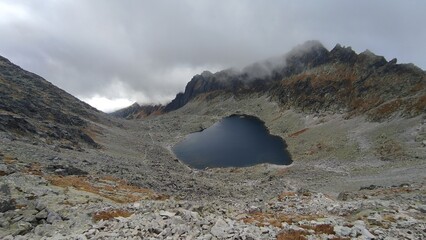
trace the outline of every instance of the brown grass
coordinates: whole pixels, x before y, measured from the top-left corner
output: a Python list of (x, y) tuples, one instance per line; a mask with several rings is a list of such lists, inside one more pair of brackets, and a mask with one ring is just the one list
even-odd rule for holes
[(413, 93), (424, 90), (425, 88), (426, 90), (426, 84), (424, 83), (416, 83), (418, 84), (414, 85), (410, 91)]
[(13, 164), (17, 162), (17, 158), (7, 155), (6, 154), (3, 158), (3, 162), (6, 164)]
[[(308, 239), (305, 237), (310, 234), (307, 230), (314, 230), (315, 231), (315, 235), (324, 234), (330, 235), (335, 233), (332, 226), (328, 224), (320, 224), (322, 225), (310, 226), (303, 225), (302, 228), (307, 229), (305, 230), (291, 230), (282, 232), (277, 235), (277, 240), (304, 240)], [(333, 237), (331, 240), (349, 240), (350, 238)]]
[(294, 138), (300, 135), (308, 130), (309, 130), (309, 128), (305, 128), (303, 129), (288, 135), (288, 137), (290, 137)]
[(278, 240), (305, 240), (308, 238), (304, 237), (307, 235), (307, 232), (303, 231), (290, 230), (288, 231), (282, 232), (277, 235), (276, 238)]
[(335, 234), (334, 229), (334, 227), (328, 224), (322, 224), (313, 226), (303, 225), (302, 228), (306, 229), (310, 229), (315, 231), (316, 234)]
[(286, 199), (287, 198), (295, 197), (297, 196), (296, 192), (285, 192), (281, 193), (278, 197), (278, 200), (281, 201)]
[(359, 98), (353, 99), (349, 104), (351, 109), (358, 111), (356, 112), (361, 112), (361, 113), (371, 109), (376, 106), (382, 103), (383, 101), (378, 97), (372, 97), (370, 98), (365, 99)]
[(102, 211), (93, 213), (92, 219), (97, 222), (97, 221), (104, 220), (109, 220), (118, 217), (130, 217), (133, 213), (129, 211), (120, 209), (112, 209), (110, 210)]
[(41, 176), (43, 175), (42, 168), (41, 164), (39, 163), (31, 163), (30, 165), (25, 167), (22, 171), (24, 173), (34, 175)]
[(23, 209), (27, 207), (27, 205), (23, 204), (16, 204), (15, 207), (17, 209)]
[(420, 113), (425, 111), (426, 109), (426, 95), (424, 95), (420, 97), (416, 100), (418, 101), (413, 102), (411, 106), (409, 107), (413, 110), (417, 112), (421, 112)]
[(100, 135), (101, 135), (101, 131), (96, 129), (92, 126), (89, 127), (87, 127), (82, 130), (83, 132), (84, 133), (89, 136), (89, 137), (93, 139), (92, 140), (96, 142), (97, 140), (97, 136)]
[(66, 188), (68, 187), (72, 187), (78, 190), (89, 192), (106, 198), (118, 203), (127, 203), (134, 202), (145, 199), (160, 200), (165, 200), (170, 197), (166, 195), (159, 195), (148, 189), (142, 188), (135, 186), (127, 184), (127, 182), (121, 179), (115, 178), (110, 176), (106, 176), (101, 178), (93, 178), (85, 176), (59, 176), (53, 175), (44, 177), (53, 185), (62, 187)]
[(387, 160), (397, 159), (404, 153), (403, 148), (399, 143), (392, 139), (388, 139), (378, 147), (377, 146), (376, 150), (378, 154), (381, 159), (386, 161)]
[(383, 104), (377, 108), (375, 112), (376, 118), (384, 118), (388, 117), (399, 109), (403, 103), (404, 102), (400, 99), (396, 99), (396, 100), (391, 101)]

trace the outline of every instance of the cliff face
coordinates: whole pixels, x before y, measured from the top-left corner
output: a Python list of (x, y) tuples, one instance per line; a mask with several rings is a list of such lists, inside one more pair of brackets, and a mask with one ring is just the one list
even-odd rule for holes
[(279, 59), (254, 64), (240, 71), (225, 70), (214, 74), (207, 72), (195, 76), (187, 85), (184, 93), (179, 93), (173, 101), (165, 107), (165, 111), (176, 110), (198, 96), (215, 92), (228, 92), (236, 95), (250, 93), (259, 93), (266, 94), (286, 108), (294, 107), (303, 111), (316, 112), (328, 110), (334, 111), (347, 112), (349, 116), (356, 114), (367, 114), (370, 119), (379, 120), (389, 117), (396, 112), (400, 112), (406, 116), (414, 116), (423, 113), (426, 108), (426, 75), (424, 71), (411, 64), (397, 64), (395, 59), (388, 62), (384, 57), (378, 56), (367, 50), (359, 54), (355, 53), (351, 48), (337, 45), (330, 52), (318, 42), (310, 41), (298, 47)]
[(83, 130), (87, 128), (90, 121), (99, 122), (103, 117), (102, 113), (55, 86), (49, 82), (37, 75), (24, 70), (15, 65), (5, 58), (0, 57), (0, 131), (7, 132), (14, 135), (21, 136), (38, 136), (49, 141), (53, 140), (57, 140), (70, 146), (77, 145), (81, 142), (94, 146), (98, 146), (89, 135)]

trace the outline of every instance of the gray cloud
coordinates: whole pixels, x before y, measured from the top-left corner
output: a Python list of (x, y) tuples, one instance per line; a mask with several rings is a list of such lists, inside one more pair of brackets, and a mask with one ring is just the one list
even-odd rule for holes
[(191, 76), (206, 69), (214, 71), (230, 67), (241, 67), (256, 61), (283, 54), (296, 45), (312, 39), (320, 40), (326, 47), (331, 48), (337, 43), (353, 47), (357, 51), (368, 49), (389, 59), (397, 57), (400, 62), (412, 62), (425, 69), (426, 65), (425, 49), (426, 35), (422, 25), (426, 20), (426, 16), (423, 12), (426, 7), (426, 1), (343, 1), (339, 0), (321, 1), (236, 1), (229, 0), (201, 1), (196, 0), (168, 1), (158, 1), (56, 0), (33, 1), (0, 0), (0, 54), (10, 59), (25, 68), (41, 75), (58, 86), (83, 99), (89, 99), (96, 96), (112, 99), (132, 99), (143, 103), (168, 101), (179, 91), (183, 90)]

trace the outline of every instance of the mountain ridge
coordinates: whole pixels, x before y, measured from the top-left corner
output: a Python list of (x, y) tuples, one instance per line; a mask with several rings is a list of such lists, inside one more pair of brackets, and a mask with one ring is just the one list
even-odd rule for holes
[[(319, 41), (309, 41), (296, 47), (288, 53), (272, 61), (255, 62), (239, 71), (234, 69), (228, 69), (213, 73), (206, 71), (193, 77), (187, 84), (184, 91), (177, 94), (175, 98), (157, 113), (164, 113), (176, 110), (202, 95), (218, 96), (222, 93), (229, 93), (237, 96), (243, 94), (265, 94), (285, 108), (295, 108), (306, 112), (333, 111), (346, 112), (349, 117), (355, 115), (366, 114), (370, 120), (379, 121), (387, 118), (399, 112), (408, 117), (419, 115), (426, 107), (426, 72), (412, 64), (397, 64), (396, 58), (388, 61), (382, 56), (375, 55), (369, 49), (358, 54), (349, 47), (343, 47), (338, 43), (330, 52)], [(141, 114), (142, 118), (149, 115)], [(132, 114), (133, 118), (136, 114)]]
[[(338, 43), (330, 52), (317, 41), (306, 43), (294, 49), (289, 53), (285, 55), (285, 64), (274, 69), (266, 76), (261, 79), (255, 79), (247, 83), (248, 76), (247, 72), (231, 75), (226, 75), (223, 71), (210, 75), (203, 74), (194, 76), (187, 85), (184, 92), (177, 94), (175, 99), (165, 106), (165, 112), (176, 110), (200, 95), (215, 91), (229, 92), (233, 94), (248, 93), (261, 93), (266, 94), (286, 108), (294, 107), (307, 111), (315, 112), (327, 110), (344, 111), (349, 115), (366, 114), (373, 120), (380, 120), (390, 116), (398, 111), (402, 111), (407, 116), (416, 116), (426, 109), (426, 75), (424, 71), (412, 64), (397, 64), (396, 58), (388, 62), (383, 56), (379, 56), (367, 50), (359, 54), (355, 53), (350, 47), (343, 47)], [(399, 100), (411, 96), (413, 103), (405, 100)], [(228, 83), (223, 83), (225, 78)]]

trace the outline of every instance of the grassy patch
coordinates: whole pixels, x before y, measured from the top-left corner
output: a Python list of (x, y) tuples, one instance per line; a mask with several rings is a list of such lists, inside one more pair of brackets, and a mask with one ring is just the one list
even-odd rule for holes
[(303, 231), (291, 230), (283, 232), (280, 233), (276, 236), (277, 240), (305, 240), (308, 238), (304, 237), (307, 235), (307, 232)]
[(152, 190), (131, 185), (127, 184), (127, 182), (123, 180), (109, 176), (101, 178), (96, 178), (84, 176), (61, 176), (53, 175), (44, 177), (53, 185), (66, 188), (72, 187), (78, 190), (84, 191), (99, 195), (106, 198), (118, 203), (127, 203), (134, 202), (145, 199), (160, 200), (164, 200), (169, 198), (169, 196), (157, 194), (152, 191)]
[(102, 220), (106, 221), (117, 217), (130, 217), (133, 213), (129, 211), (120, 209), (113, 209), (109, 210), (103, 211), (93, 213), (92, 218), (95, 222)]

